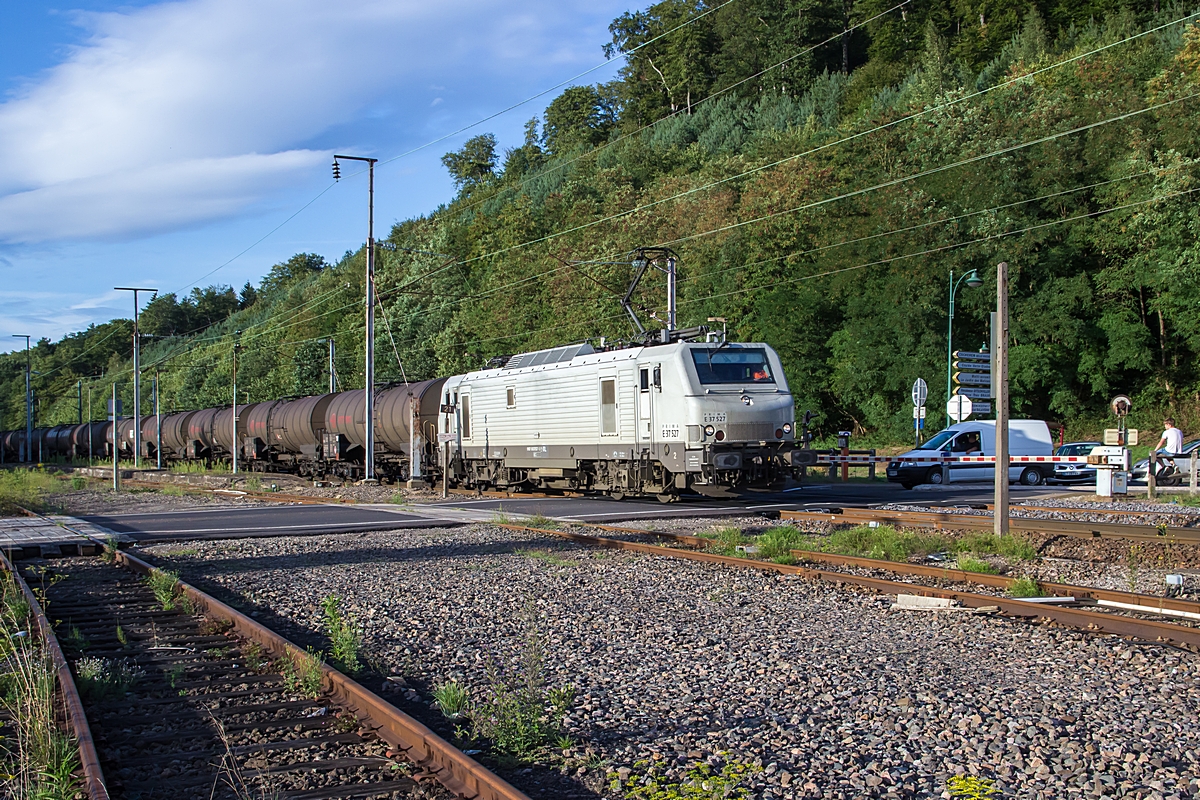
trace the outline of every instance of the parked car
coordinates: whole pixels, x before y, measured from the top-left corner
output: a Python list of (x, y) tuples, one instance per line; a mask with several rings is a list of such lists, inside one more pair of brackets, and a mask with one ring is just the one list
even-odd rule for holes
[[(1096, 467), (1084, 464), (1059, 463), (1054, 465), (1054, 474), (1047, 478), (1047, 483), (1056, 484), (1083, 483), (1094, 483), (1096, 478)], [(1089, 455), (1094, 447), (1102, 446), (1101, 442), (1092, 441), (1088, 442), (1073, 442), (1060, 445), (1055, 452), (1056, 456), (1080, 457)]]
[[(907, 489), (922, 483), (941, 484), (944, 479), (942, 465), (919, 461), (915, 458), (934, 456), (942, 453), (958, 456), (996, 455), (996, 423), (993, 419), (957, 423), (938, 433), (918, 448), (898, 456), (887, 465), (888, 482), (898, 482)], [(1050, 456), (1053, 451), (1053, 443), (1047, 424), (1040, 420), (1009, 420), (1009, 453), (1013, 456)], [(948, 464), (949, 482), (994, 481), (995, 467), (992, 463), (967, 463)], [(1010, 464), (1009, 480), (1032, 486), (1039, 485), (1054, 472), (1052, 464)]]
[[(1175, 460), (1177, 483), (1187, 483), (1190, 477), (1190, 457), (1180, 457)], [(1144, 482), (1147, 478), (1148, 458), (1136, 462), (1131, 471), (1131, 480)], [(1189, 456), (1200, 444), (1200, 439), (1184, 443), (1183, 456)]]

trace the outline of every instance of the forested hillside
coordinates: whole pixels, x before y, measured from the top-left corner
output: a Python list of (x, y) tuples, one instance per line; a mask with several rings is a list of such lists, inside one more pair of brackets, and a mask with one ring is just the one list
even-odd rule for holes
[[(1097, 2), (846, 2), (733, 0), (725, 5), (668, 1), (614, 20), (608, 53), (628, 59), (617, 82), (568, 89), (528, 125), (525, 141), (507, 143), (483, 133), (443, 159), (460, 189), (451, 203), (393, 228), (379, 262), (378, 368), (381, 380), (417, 379), (478, 367), (490, 356), (601, 336), (625, 338), (633, 332), (617, 301), (630, 280), (629, 250), (663, 244), (680, 253), (680, 324), (725, 317), (736, 339), (769, 342), (783, 357), (800, 409), (815, 409), (825, 431), (844, 428), (902, 439), (911, 426), (909, 387), (917, 376), (929, 381), (934, 410), (944, 403), (948, 277), (978, 268), (985, 286), (958, 290), (955, 345), (974, 350), (985, 343), (997, 261), (1011, 264), (1013, 412), (1088, 427), (1101, 419), (1109, 396), (1125, 391), (1147, 415), (1170, 408), (1186, 425), (1200, 425), (1200, 140), (1200, 32), (1190, 25), (1193, 7)], [(362, 387), (363, 250), (333, 264), (304, 253), (274, 268), (257, 289), (215, 287), (186, 299), (159, 297), (145, 315), (144, 374), (161, 371), (164, 409), (228, 404), (235, 330), (241, 330), (238, 378), (242, 401), (324, 391), (326, 337), (336, 340), (341, 387)], [(116, 321), (35, 349), (39, 425), (75, 420), (77, 381), (95, 375), (97, 417), (114, 379), (128, 398), (130, 322)], [(0, 360), (3, 427), (21, 424), (24, 352)], [(662, 281), (648, 277), (636, 299), (647, 310), (666, 311)]]

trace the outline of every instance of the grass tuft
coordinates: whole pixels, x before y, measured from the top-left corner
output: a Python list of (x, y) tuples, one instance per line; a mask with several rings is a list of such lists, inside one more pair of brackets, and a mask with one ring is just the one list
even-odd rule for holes
[(807, 538), (800, 530), (790, 525), (781, 525), (770, 528), (758, 537), (756, 541), (758, 548), (758, 554), (762, 557), (780, 563), (794, 563), (795, 559), (790, 554), (790, 550), (800, 548)]
[(450, 680), (434, 689), (433, 698), (442, 714), (448, 719), (457, 719), (468, 715), (470, 711), (470, 696), (466, 689), (454, 680)]
[(0, 741), (0, 796), (41, 800), (72, 800), (79, 789), (79, 782), (74, 773), (78, 765), (77, 747), (62, 725), (57, 696), (56, 672), (52, 658), (32, 623), (30, 607), (11, 575), (3, 574), (0, 578), (0, 711), (5, 712), (4, 736)]
[(953, 551), (961, 553), (988, 554), (1000, 555), (1020, 560), (1034, 560), (1038, 558), (1037, 548), (1029, 542), (1019, 537), (1010, 535), (999, 536), (989, 533), (974, 533), (963, 536), (953, 543)]
[(305, 653), (289, 653), (278, 661), (279, 670), (284, 680), (285, 687), (290, 693), (297, 694), (313, 699), (319, 698), (323, 691), (323, 674), (320, 667), (324, 660), (324, 655), (309, 647)]
[(1039, 597), (1043, 596), (1037, 581), (1027, 576), (1022, 576), (1014, 581), (1007, 591), (1008, 596), (1015, 598), (1022, 598)]
[(529, 549), (516, 550), (516, 554), (541, 561), (549, 565), (566, 566), (575, 566), (576, 562), (570, 559), (562, 557), (550, 551)]
[(145, 671), (131, 659), (109, 659), (94, 657), (82, 657), (75, 662), (75, 669), (81, 695), (98, 701), (113, 697), (122, 697), (145, 676)]
[(957, 561), (957, 568), (962, 571), (984, 574), (994, 575), (998, 574), (997, 568), (988, 562), (981, 559), (970, 557), (959, 557)]
[(561, 722), (574, 705), (575, 689), (570, 686), (547, 689), (545, 674), (545, 645), (532, 610), (528, 608), (525, 615), (525, 640), (520, 652), (520, 663), (511, 669), (505, 669), (494, 660), (489, 660), (487, 670), (488, 681), (478, 702), (469, 705), (473, 738), (487, 740), (500, 752), (521, 761), (531, 761), (565, 735)]
[(171, 611), (179, 605), (182, 592), (179, 582), (178, 572), (167, 570), (153, 570), (145, 579), (145, 583), (149, 586), (161, 608), (165, 611)]
[(950, 549), (951, 539), (941, 535), (898, 530), (891, 525), (879, 525), (875, 527), (862, 525), (849, 529), (834, 530), (826, 539), (820, 549), (827, 552), (895, 561), (905, 561), (914, 556), (922, 556)]
[(18, 469), (0, 471), (0, 512), (8, 514), (20, 513), (18, 507), (23, 507), (32, 510), (41, 510), (45, 508), (43, 495), (60, 489), (60, 484), (54, 477), (42, 469)]
[(745, 536), (740, 528), (730, 526), (719, 528), (714, 528), (698, 535), (711, 541), (707, 549), (724, 555), (733, 556), (738, 555), (736, 548), (740, 545), (748, 544), (752, 541)]
[(557, 530), (560, 524), (556, 521), (539, 513), (531, 516), (525, 520), (525, 524), (530, 527), (549, 530)]
[(361, 638), (358, 632), (356, 620), (342, 611), (342, 601), (337, 595), (331, 594), (322, 599), (324, 623), (330, 639), (332, 660), (347, 674), (356, 674), (362, 669), (358, 656), (361, 645)]

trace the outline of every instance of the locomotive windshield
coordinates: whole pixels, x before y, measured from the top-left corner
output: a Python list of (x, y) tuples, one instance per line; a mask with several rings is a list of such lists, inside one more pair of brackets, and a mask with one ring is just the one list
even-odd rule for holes
[(765, 350), (755, 348), (737, 349), (695, 348), (691, 352), (701, 384), (745, 383), (775, 383)]

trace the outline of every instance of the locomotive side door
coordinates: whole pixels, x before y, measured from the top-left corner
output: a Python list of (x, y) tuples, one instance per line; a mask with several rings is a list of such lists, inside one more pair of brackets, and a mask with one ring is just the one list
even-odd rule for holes
[(651, 387), (651, 367), (647, 365), (639, 366), (638, 381), (638, 417), (637, 422), (639, 443), (649, 443), (653, 436), (653, 403)]

